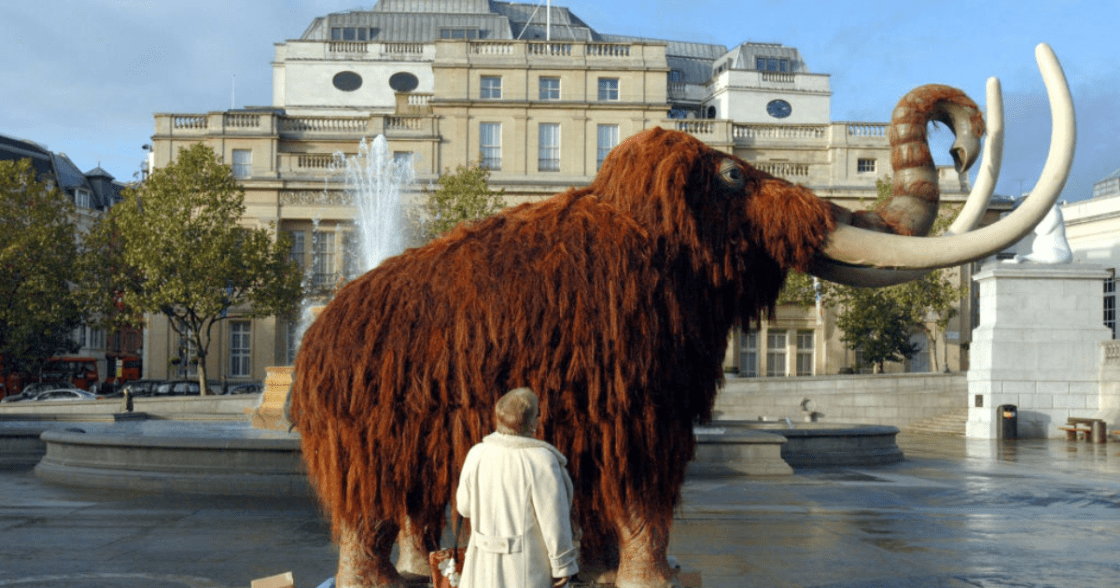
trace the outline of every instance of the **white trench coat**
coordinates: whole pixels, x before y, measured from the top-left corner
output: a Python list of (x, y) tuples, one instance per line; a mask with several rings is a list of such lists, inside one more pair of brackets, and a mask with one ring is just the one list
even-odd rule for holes
[(572, 482), (565, 469), (567, 460), (554, 446), (540, 440), (495, 432), (487, 436), (470, 450), (465, 460), (456, 494), (457, 508), (461, 515), (470, 519), (472, 532), (465, 557), (460, 588), (550, 588), (552, 579), (574, 575), (578, 571), (577, 552), (573, 544), (570, 515), (573, 492)]

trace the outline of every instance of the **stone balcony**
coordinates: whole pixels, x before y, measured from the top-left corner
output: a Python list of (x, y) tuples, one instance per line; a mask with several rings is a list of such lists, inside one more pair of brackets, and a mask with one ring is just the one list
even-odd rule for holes
[(291, 116), (272, 111), (252, 112), (213, 112), (205, 114), (184, 114), (156, 113), (155, 118), (155, 136), (162, 139), (184, 140), (217, 137), (278, 137), (282, 139), (355, 139), (384, 135), (389, 139), (435, 138), (437, 134), (436, 117), (422, 113), (427, 101), (420, 101), (413, 112), (362, 116)]
[(652, 68), (667, 68), (665, 43), (611, 43), (556, 41), (521, 41), (488, 40), (484, 41), (443, 41), (436, 43), (436, 62), (442, 66), (461, 65), (485, 66), (490, 65), (533, 67), (550, 65), (577, 68), (647, 69)]

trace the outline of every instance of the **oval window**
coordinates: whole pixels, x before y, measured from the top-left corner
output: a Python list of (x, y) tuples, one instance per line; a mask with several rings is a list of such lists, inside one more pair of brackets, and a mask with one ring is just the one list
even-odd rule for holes
[(792, 109), (791, 105), (786, 101), (779, 98), (768, 103), (766, 107), (767, 113), (771, 116), (777, 118), (785, 118), (791, 115)]
[(360, 75), (351, 71), (344, 71), (336, 74), (333, 79), (333, 84), (338, 90), (349, 92), (354, 91), (360, 88), (362, 84), (362, 79)]
[(400, 72), (391, 76), (389, 80), (389, 84), (394, 91), (404, 93), (414, 91), (418, 86), (419, 82), (416, 76), (407, 72)]

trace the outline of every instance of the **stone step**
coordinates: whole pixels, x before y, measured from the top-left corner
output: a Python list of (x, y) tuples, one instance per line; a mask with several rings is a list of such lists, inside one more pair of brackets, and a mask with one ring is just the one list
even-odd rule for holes
[(913, 422), (902, 429), (908, 432), (915, 433), (953, 435), (964, 435), (966, 430), (966, 424), (968, 417), (968, 408), (954, 410), (926, 419)]

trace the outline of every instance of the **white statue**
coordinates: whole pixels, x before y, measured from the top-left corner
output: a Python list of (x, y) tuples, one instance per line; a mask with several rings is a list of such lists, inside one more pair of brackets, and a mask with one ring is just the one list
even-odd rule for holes
[(1030, 244), (1030, 251), (1024, 254), (1016, 254), (1013, 259), (1006, 260), (1011, 263), (1033, 262), (1051, 264), (1064, 264), (1072, 262), (1072, 253), (1065, 234), (1064, 220), (1059, 204), (1055, 204), (1033, 231), (1033, 239)]

